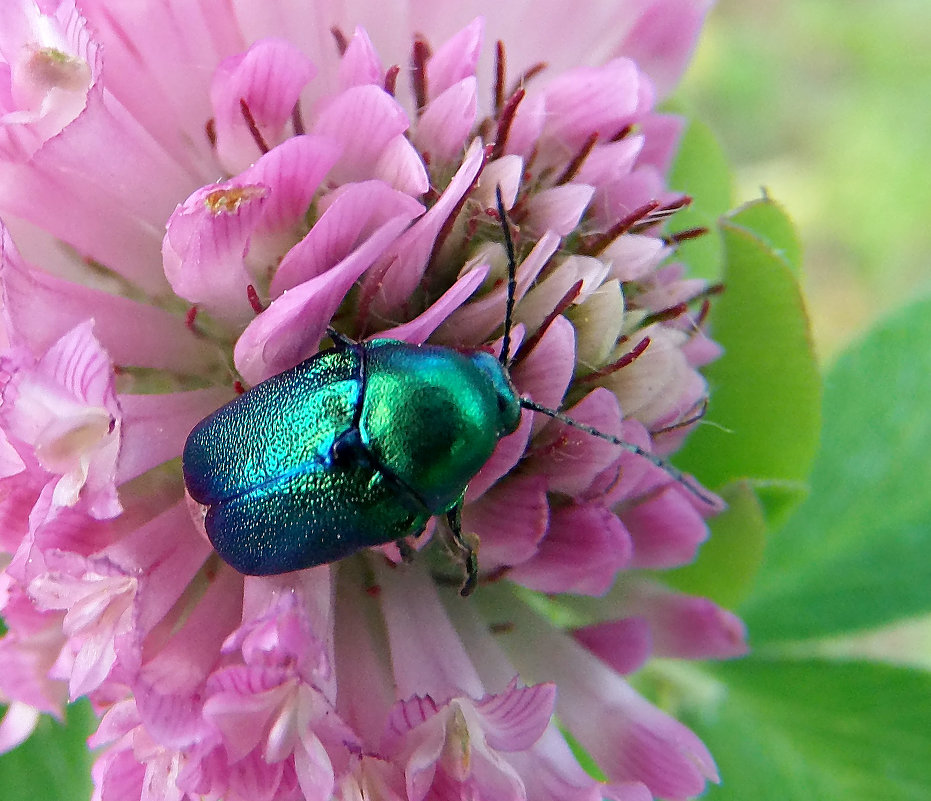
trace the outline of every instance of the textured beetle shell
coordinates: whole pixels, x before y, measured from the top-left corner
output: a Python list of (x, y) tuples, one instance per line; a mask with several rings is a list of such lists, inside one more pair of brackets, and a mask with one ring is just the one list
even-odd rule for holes
[[(469, 480), (487, 460), (501, 436), (515, 428), (520, 409), (514, 396), (503, 424), (498, 395), (507, 377), (488, 375), (487, 354), (469, 357), (446, 348), (377, 340), (327, 350), (261, 383), (200, 422), (189, 435), (183, 454), (184, 478), (192, 499), (206, 506), (205, 529), (220, 556), (240, 572), (255, 575), (277, 574), (335, 561), (365, 547), (386, 543), (420, 531), (432, 515), (443, 513), (459, 502)], [(345, 445), (336, 455), (333, 444)]]

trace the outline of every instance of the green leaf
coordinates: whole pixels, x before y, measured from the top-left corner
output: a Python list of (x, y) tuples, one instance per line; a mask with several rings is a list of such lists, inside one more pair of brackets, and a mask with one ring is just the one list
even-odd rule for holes
[(31, 738), (21, 745), (0, 757), (0, 797), (7, 799), (28, 799), (32, 801), (87, 801), (92, 791), (90, 776), (92, 755), (85, 743), (94, 726), (94, 716), (87, 702), (79, 702), (68, 707), (64, 724), (44, 715)]
[(821, 661), (775, 662), (750, 657), (739, 662), (718, 664), (709, 669), (722, 683), (714, 702), (685, 714), (685, 721), (700, 735), (715, 756), (723, 784), (708, 790), (706, 801), (894, 801), (926, 801), (931, 791), (931, 727), (931, 676), (924, 672), (868, 663), (834, 663)]
[[(686, 192), (693, 198), (691, 205), (675, 214), (674, 221), (676, 231), (700, 227), (715, 228), (719, 217), (732, 208), (733, 184), (727, 158), (711, 130), (700, 122), (690, 120), (682, 138), (677, 156), (669, 176), (669, 186), (673, 189)], [(720, 239), (712, 234), (681, 242), (676, 256), (688, 266), (691, 275), (716, 280), (720, 278), (723, 248)]]
[[(676, 460), (709, 486), (720, 487), (743, 478), (766, 490), (760, 493), (768, 519), (785, 515), (805, 490), (805, 481), (817, 448), (820, 423), (820, 381), (809, 335), (808, 322), (795, 271), (787, 261), (786, 231), (791, 227), (774, 203), (762, 199), (720, 223), (726, 254), (725, 291), (712, 305), (711, 332), (724, 349), (724, 355), (705, 370), (710, 386), (710, 400), (704, 424), (694, 431)], [(760, 231), (746, 227), (747, 220), (761, 227)]]
[(825, 381), (823, 447), (811, 476), (811, 494), (781, 531), (769, 543), (756, 588), (742, 612), (757, 643), (833, 635), (876, 626), (931, 611), (931, 457), (931, 302), (928, 298), (898, 313), (839, 358)]
[(793, 270), (797, 277), (801, 275), (802, 252), (801, 242), (793, 224), (781, 206), (772, 199), (764, 198), (744, 205), (730, 217), (731, 222), (744, 227), (754, 232), (763, 239), (772, 251), (783, 259)]
[(703, 545), (696, 562), (676, 570), (661, 572), (656, 578), (685, 593), (707, 597), (728, 608), (735, 608), (748, 592), (761, 561), (767, 528), (759, 500), (748, 482), (735, 482), (722, 489), (720, 493), (727, 504), (727, 509), (709, 522), (711, 533), (710, 539)]

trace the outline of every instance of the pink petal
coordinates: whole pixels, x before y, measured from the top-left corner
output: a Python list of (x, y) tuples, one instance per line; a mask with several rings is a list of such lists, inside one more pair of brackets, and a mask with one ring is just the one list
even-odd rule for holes
[(246, 267), (250, 236), (259, 225), (264, 212), (263, 206), (269, 202), (270, 188), (259, 184), (235, 185), (231, 183), (222, 188), (210, 186), (199, 189), (177, 208), (168, 221), (162, 249), (165, 273), (174, 292), (192, 303), (202, 306), (212, 315), (234, 327), (241, 324), (253, 315), (246, 288), (253, 280)]
[(311, 738), (309, 742), (305, 743), (305, 748), (295, 751), (295, 764), (301, 788), (307, 801), (330, 801), (334, 784), (334, 773), (329, 756), (322, 743), (315, 738)]
[[(553, 419), (534, 441), (533, 448), (526, 461), (526, 468), (548, 477), (550, 492), (560, 492), (571, 497), (579, 496), (588, 488), (598, 474), (617, 461), (620, 453), (619, 446)], [(588, 425), (602, 432), (621, 437), (621, 419), (616, 397), (602, 388), (597, 388), (565, 413), (572, 419)]]
[(329, 704), (335, 696), (335, 678), (332, 673), (332, 657), (328, 640), (333, 624), (332, 591), (331, 582), (332, 572), (327, 566), (271, 577), (244, 577), (242, 625), (228, 637), (223, 646), (224, 653), (239, 649), (248, 664), (264, 664), (271, 659), (290, 666), (298, 675), (314, 684), (315, 690), (326, 695)]
[[(636, 133), (616, 141), (597, 144), (582, 164), (576, 178), (578, 182), (595, 186), (600, 189), (606, 184), (610, 184), (629, 174), (636, 163), (645, 145), (645, 136), (641, 133)], [(653, 119), (651, 114), (646, 120)]]
[(234, 14), (218, 14), (214, 9), (182, 3), (122, 6), (115, 15), (108, 0), (81, 0), (81, 11), (106, 53), (106, 87), (162, 148), (192, 176), (193, 183), (175, 196), (186, 196), (197, 185), (217, 180), (215, 154), (208, 137), (204, 135), (204, 122), (211, 114), (209, 96), (212, 71), (208, 69), (191, 69), (192, 64), (215, 65), (228, 56), (242, 51), (246, 45)]
[(442, 164), (460, 156), (467, 142), (476, 120), (477, 108), (477, 87), (475, 77), (468, 77), (448, 88), (427, 104), (418, 121), (416, 132), (416, 142), (420, 151), (429, 155), (432, 163)]
[(218, 157), (230, 172), (237, 172), (255, 160), (260, 152), (244, 118), (241, 103), (245, 103), (265, 143), (272, 148), (283, 140), (284, 130), (303, 88), (315, 73), (314, 67), (297, 47), (284, 39), (266, 39), (255, 43), (244, 53), (225, 59), (214, 72), (210, 93), (214, 114)]
[(49, 616), (49, 628), (41, 635), (21, 638), (8, 632), (0, 642), (0, 690), (5, 698), (24, 703), (41, 711), (61, 716), (67, 697), (66, 683), (50, 679), (48, 674), (65, 640), (60, 630), (55, 631), (54, 616)]
[(34, 353), (40, 353), (79, 323), (93, 317), (95, 321), (95, 333), (117, 364), (185, 371), (195, 374), (206, 369), (210, 359), (201, 342), (179, 318), (157, 307), (75, 284), (31, 268), (22, 260), (5, 228), (0, 225), (0, 283), (2, 287), (4, 311), (16, 339), (24, 341)]
[(684, 659), (725, 659), (744, 655), (747, 651), (746, 628), (738, 617), (707, 599), (681, 594), (644, 580), (632, 583), (625, 594), (624, 611), (640, 616), (649, 623), (656, 656)]
[(641, 84), (644, 79), (633, 60), (616, 59), (600, 67), (580, 67), (564, 72), (549, 83), (546, 89), (547, 122), (544, 135), (557, 141), (571, 154), (580, 149), (591, 135), (597, 134), (600, 141), (609, 141), (649, 105), (641, 95)]
[(376, 50), (367, 33), (363, 28), (357, 26), (344, 54), (340, 60), (338, 72), (340, 89), (346, 89), (353, 86), (370, 84), (377, 85), (383, 84), (384, 78), (384, 71)]
[(654, 796), (646, 785), (640, 782), (624, 782), (603, 786), (601, 793), (602, 798), (612, 801), (653, 801)]
[(44, 144), (27, 165), (8, 165), (0, 169), (0, 212), (20, 217), (41, 227), (74, 248), (81, 257), (106, 266), (149, 293), (159, 295), (167, 289), (158, 254), (158, 238), (179, 197), (187, 196), (195, 186), (189, 175), (167, 156), (124, 111), (94, 86), (88, 96), (87, 109), (60, 133)]
[(569, 257), (560, 264), (559, 269), (554, 271), (531, 290), (516, 310), (516, 318), (532, 331), (537, 329), (578, 281), (582, 283), (574, 303), (581, 303), (601, 286), (608, 272), (608, 266), (600, 260), (592, 257), (575, 255)]
[(111, 407), (116, 412), (111, 365), (107, 354), (93, 336), (94, 321), (87, 320), (59, 339), (39, 360), (37, 370), (46, 375), (74, 397), (90, 405)]
[(455, 629), (450, 622), (437, 595), (437, 589), (430, 574), (417, 563), (400, 568), (385, 567), (382, 559), (373, 562), (381, 589), (380, 601), (386, 624), (393, 672), (399, 697), (426, 696), (445, 698), (461, 695), (483, 697), (485, 691)]
[(568, 183), (539, 191), (533, 194), (528, 203), (525, 224), (530, 232), (540, 232), (551, 231), (560, 236), (567, 236), (577, 227), (595, 192), (594, 187), (578, 183)]
[(249, 799), (249, 801), (273, 801), (280, 786), (285, 767), (281, 762), (269, 764), (259, 753), (252, 753), (231, 766), (228, 775), (228, 797), (238, 799)]
[(500, 189), (505, 209), (510, 210), (515, 203), (523, 175), (523, 159), (515, 155), (505, 155), (488, 162), (472, 195), (473, 199), (486, 209), (496, 209), (496, 190)]
[(641, 330), (641, 335), (650, 338), (650, 345), (642, 355), (623, 369), (615, 372), (605, 380), (604, 384), (617, 394), (627, 416), (636, 418), (648, 426), (669, 415), (677, 412), (684, 389), (688, 388), (689, 378), (693, 373), (679, 346), (687, 335), (666, 326), (654, 325)]
[(533, 414), (525, 409), (522, 413), (520, 427), (513, 433), (500, 439), (490, 458), (477, 474), (470, 480), (466, 493), (466, 502), (471, 503), (482, 496), (488, 490), (500, 479), (512, 469), (525, 454), (533, 423)]
[[(229, 759), (234, 762), (244, 758), (249, 752), (258, 747), (267, 734), (267, 725), (272, 716), (293, 688), (286, 685), (272, 686), (262, 692), (250, 687), (230, 686), (224, 687), (220, 684), (225, 678), (222, 673), (215, 673), (211, 676), (212, 692), (204, 706), (204, 717), (217, 727), (222, 734)], [(245, 666), (236, 666), (230, 669), (245, 673)], [(259, 669), (248, 670), (251, 680), (251, 674), (260, 673)]]
[(314, 126), (314, 132), (328, 137), (339, 143), (343, 149), (343, 155), (331, 174), (332, 181), (343, 183), (371, 178), (383, 153), (395, 137), (405, 132), (409, 124), (407, 116), (402, 107), (379, 87), (371, 85), (362, 85), (349, 88), (335, 97), (321, 110)]
[(634, 542), (633, 567), (642, 568), (668, 568), (690, 563), (694, 559), (698, 546), (708, 538), (707, 525), (688, 497), (686, 490), (671, 483), (665, 490), (622, 511), (620, 515)]
[(655, 237), (632, 234), (625, 234), (617, 239), (602, 252), (601, 257), (612, 264), (611, 275), (622, 282), (635, 281), (646, 276), (669, 255), (669, 249), (662, 240)]
[(121, 484), (179, 455), (189, 432), (196, 423), (233, 398), (233, 392), (218, 388), (158, 395), (121, 395), (120, 402), (123, 412), (123, 441), (120, 453), (117, 482)]
[(429, 177), (420, 154), (405, 134), (399, 134), (388, 141), (372, 168), (372, 177), (381, 180), (398, 190), (413, 196), (420, 196), (427, 192), (430, 187)]
[(723, 352), (722, 346), (715, 342), (702, 330), (695, 333), (683, 346), (683, 350), (689, 364), (693, 367), (702, 367), (719, 358)]
[(140, 723), (135, 704), (130, 698), (115, 703), (104, 712), (96, 731), (88, 739), (88, 747), (96, 749), (105, 744), (114, 742), (128, 733)]
[[(607, 467), (591, 484), (585, 496), (591, 499), (599, 498), (606, 506), (612, 506), (645, 496), (669, 483), (670, 477), (666, 473), (638, 454), (624, 451), (616, 462)], [(621, 438), (632, 445), (638, 446), (648, 453), (652, 450), (651, 438), (644, 426), (637, 421), (628, 419), (623, 421), (621, 429)]]
[[(453, 313), (438, 333), (442, 341), (459, 344), (471, 343), (485, 341), (502, 323), (506, 300), (506, 281), (502, 280), (491, 291)], [(518, 302), (526, 294), (539, 274), (559, 245), (559, 237), (551, 233), (547, 233), (540, 238), (531, 252), (518, 267), (516, 275), (517, 283), (515, 297)]]
[(108, 750), (94, 763), (93, 774), (95, 784), (99, 789), (99, 801), (124, 801), (128, 799), (142, 798), (145, 775), (145, 768), (136, 758), (129, 747), (118, 750)]
[(425, 728), (414, 741), (416, 745), (404, 767), (408, 801), (423, 801), (427, 795), (434, 787), (437, 774), (442, 778), (443, 774), (437, 770), (437, 764), (445, 744), (445, 732), (441, 726), (430, 726)]
[(46, 141), (60, 132), (84, 109), (87, 89), (99, 76), (101, 64), (98, 44), (89, 37), (85, 23), (71, 2), (64, 2), (45, 15), (35, 3), (8, 2), (0, 10), (0, 48), (9, 62), (3, 64), (6, 74), (5, 96), (2, 103), (3, 125), (0, 129), (0, 152), (10, 161), (25, 161)]
[(394, 684), (390, 666), (384, 657), (381, 618), (374, 599), (368, 595), (360, 599), (354, 582), (346, 569), (339, 567), (333, 603), (335, 610), (335, 623), (333, 636), (334, 672), (338, 677), (337, 711), (341, 719), (354, 730), (363, 742), (378, 743), (386, 729), (389, 712), (396, 700)]
[(6, 436), (5, 432), (0, 432), (0, 479), (19, 474), (25, 470), (25, 464), (14, 447), (10, 443)]
[(644, 139), (644, 147), (638, 158), (638, 165), (648, 164), (663, 174), (667, 174), (678, 151), (681, 137), (686, 121), (680, 116), (653, 113), (647, 116), (639, 123), (639, 129)]
[[(713, 759), (701, 740), (686, 727), (659, 710), (637, 694), (623, 678), (565, 634), (552, 628), (517, 602), (508, 614), (517, 632), (532, 633), (536, 650), (516, 660), (523, 671), (532, 669), (536, 675), (555, 682), (559, 688), (557, 716), (613, 782), (644, 782), (654, 795), (679, 801), (702, 793), (707, 779), (719, 781)], [(521, 637), (512, 635), (507, 645), (511, 654), (516, 656), (523, 642)]]
[(548, 116), (546, 105), (546, 96), (541, 92), (525, 96), (518, 107), (504, 150), (506, 154), (519, 156), (525, 161), (531, 158), (537, 150)]
[(292, 138), (263, 156), (249, 169), (225, 184), (208, 186), (197, 191), (175, 210), (168, 222), (163, 245), (165, 272), (175, 292), (193, 303), (201, 304), (214, 316), (234, 324), (249, 320), (254, 314), (247, 290), (248, 285), (256, 282), (252, 275), (263, 275), (292, 244), (317, 186), (339, 157), (339, 149), (335, 143), (323, 137), (300, 136)]
[(509, 762), (513, 764), (524, 783), (526, 798), (536, 801), (601, 801), (600, 785), (581, 768), (555, 724), (551, 723), (537, 742), (528, 750), (508, 755)]
[(463, 511), (463, 527), (465, 531), (477, 535), (481, 541), (480, 562), (482, 568), (487, 569), (495, 566), (520, 564), (531, 558), (537, 551), (540, 541), (546, 533), (549, 522), (549, 507), (546, 490), (546, 480), (538, 476), (517, 476), (498, 482), (476, 501), (467, 503)]
[(484, 160), (484, 152), (479, 140), (474, 140), (464, 158), (462, 164), (437, 202), (403, 235), (398, 240), (394, 247), (383, 257), (382, 262), (385, 266), (373, 272), (363, 284), (363, 304), (369, 303), (376, 314), (387, 315), (407, 300), (422, 278), (439, 232), (481, 170)]
[(476, 66), (482, 48), (484, 32), (484, 20), (478, 16), (471, 23), (444, 42), (430, 58), (427, 63), (427, 86), (430, 100), (434, 100), (451, 87), (467, 78), (474, 78)]
[(386, 727), (390, 739), (401, 737), (436, 716), (439, 711), (439, 705), (429, 696), (415, 696), (398, 700), (392, 707)]
[(616, 50), (632, 58), (649, 73), (657, 87), (661, 97), (667, 95), (677, 82), (689, 61), (705, 16), (712, 5), (711, 0), (649, 0), (647, 7)]
[(639, 669), (651, 655), (652, 645), (650, 626), (644, 618), (630, 617), (624, 619), (595, 624), (574, 630), (573, 635), (582, 645), (601, 659), (613, 669), (623, 675), (631, 673)]
[(378, 333), (378, 337), (396, 339), (415, 344), (423, 344), (437, 328), (449, 317), (452, 310), (459, 308), (478, 288), (488, 273), (487, 266), (482, 266), (468, 272), (453, 284), (440, 298), (417, 317), (407, 323)]
[(336, 266), (280, 296), (248, 325), (236, 343), (234, 357), (237, 370), (249, 384), (254, 384), (295, 365), (313, 353), (334, 313), (355, 281), (363, 274), (407, 225), (409, 219), (406, 215), (394, 218), (378, 228), (368, 239)]
[[(559, 409), (572, 376), (575, 362), (575, 328), (564, 316), (558, 315), (531, 352), (514, 367), (512, 374), (513, 381), (523, 394), (530, 397), (536, 402), (551, 409)], [(534, 430), (538, 431), (549, 420), (543, 414), (534, 414)]]
[[(340, 147), (334, 142), (324, 137), (308, 135), (290, 137), (263, 156), (239, 175), (237, 180), (246, 185), (255, 184), (270, 187), (269, 201), (265, 206), (259, 230), (265, 236), (291, 236), (296, 229), (304, 224), (309, 207), (318, 187), (340, 156)], [(292, 241), (288, 241), (281, 251), (285, 251)], [(281, 255), (273, 251), (273, 256)]]
[(270, 291), (271, 297), (277, 297), (283, 292), (328, 270), (348, 256), (353, 249), (389, 220), (405, 216), (409, 221), (423, 213), (424, 207), (408, 195), (395, 189), (380, 181), (373, 180), (344, 185), (324, 198), (325, 206), (320, 217), (303, 239), (289, 251), (280, 264), (272, 280)]
[(549, 529), (536, 554), (532, 559), (512, 569), (510, 576), (515, 582), (545, 593), (569, 592), (601, 596), (611, 587), (619, 570), (628, 564), (631, 553), (630, 538), (622, 523), (608, 510), (599, 506), (570, 506), (551, 510)]
[(475, 707), (481, 718), (487, 745), (496, 751), (513, 752), (526, 750), (540, 739), (548, 725), (555, 706), (556, 688), (554, 684), (539, 684), (527, 687), (519, 687), (513, 683), (501, 694), (485, 696)]
[(7, 404), (5, 411), (7, 432), (31, 444), (39, 464), (48, 472), (57, 475), (53, 504), (58, 507), (75, 505), (80, 494), (93, 517), (104, 518), (118, 514), (121, 508), (117, 499), (114, 481), (120, 434), (120, 413), (113, 388), (113, 374), (109, 358), (92, 334), (93, 322), (88, 320), (63, 336), (49, 348), (32, 370), (26, 369), (15, 375), (4, 396)]
[(195, 741), (203, 727), (198, 702), (202, 686), (218, 657), (220, 646), (239, 616), (241, 598), (236, 592), (242, 577), (224, 566), (218, 572), (202, 600), (156, 656), (145, 665), (134, 690), (141, 719), (154, 738), (168, 746), (183, 747)]
[(139, 584), (135, 597), (134, 624), (139, 642), (166, 617), (183, 594), (212, 550), (206, 538), (197, 535), (184, 501), (170, 507), (146, 523), (140, 526), (105, 550), (103, 555), (127, 574), (138, 576)]

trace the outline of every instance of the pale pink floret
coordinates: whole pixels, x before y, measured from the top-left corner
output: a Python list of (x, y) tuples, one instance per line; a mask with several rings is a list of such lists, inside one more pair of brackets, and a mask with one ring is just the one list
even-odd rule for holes
[(11, 0), (0, 7), (0, 52), (5, 63), (0, 71), (0, 150), (5, 160), (25, 161), (48, 139), (57, 134), (84, 110), (88, 89), (100, 71), (98, 46), (89, 35), (84, 21), (76, 10), (73, 2), (62, 2), (56, 10), (46, 16), (34, 2), (26, 0)]
[[(2, 611), (5, 623), (10, 630), (0, 642), (0, 693), (6, 702), (18, 701), (39, 711), (61, 716), (67, 697), (67, 684), (51, 676), (50, 671), (65, 642), (65, 637), (61, 627), (62, 615), (58, 613), (44, 613), (37, 610), (27, 594), (10, 580), (8, 576), (4, 576), (2, 582)], [(26, 715), (21, 709), (18, 714), (22, 722)]]
[(96, 518), (113, 517), (121, 511), (116, 491), (115, 476), (120, 436), (120, 414), (113, 385), (112, 367), (108, 355), (93, 336), (93, 322), (87, 321), (66, 334), (36, 360), (23, 350), (11, 350), (2, 362), (7, 376), (2, 388), (2, 424), (9, 438), (30, 451), (49, 493), (50, 515), (55, 509), (77, 505), (80, 496), (88, 514)]
[(524, 797), (525, 790), (520, 776), (507, 759), (508, 753), (526, 751), (541, 737), (552, 713), (556, 689), (552, 686), (518, 687), (512, 684), (504, 693), (474, 701), (460, 696), (440, 704), (429, 697), (417, 697), (398, 703), (392, 711), (383, 747), (386, 755), (405, 766), (408, 799), (421, 801), (429, 790), (456, 797), (469, 792), (488, 798), (515, 799)]
[[(177, 459), (190, 428), (242, 387), (262, 380), (316, 353), (330, 324), (357, 338), (380, 336), (500, 352), (507, 269), (495, 194), (499, 186), (520, 254), (509, 370), (519, 393), (652, 452), (671, 453), (682, 442), (708, 389), (695, 368), (718, 355), (689, 307), (707, 288), (664, 264), (674, 247), (660, 239), (658, 217), (631, 220), (631, 230), (599, 245), (598, 236), (638, 207), (680, 203), (663, 177), (676, 150), (679, 122), (650, 110), (683, 66), (707, 3), (635, 0), (580, 12), (549, 0), (493, 9), (518, 21), (530, 11), (550, 26), (517, 25), (507, 43), (504, 97), (493, 97), (492, 52), (477, 1), (447, 8), (415, 2), (354, 29), (374, 8), (349, 21), (318, 6), (238, 3), (222, 15), (177, 0), (117, 9), (101, 0), (59, 3), (8, 4), (0, 17), (0, 211), (12, 224), (0, 230), (0, 285), (3, 319), (0, 383), (0, 544), (12, 556), (0, 580), (0, 605), (10, 630), (0, 643), (0, 695), (12, 704), (0, 728), (0, 747), (11, 747), (33, 727), (36, 709), (58, 713), (66, 696), (89, 695), (102, 721), (90, 745), (104, 747), (93, 771), (98, 800), (217, 798), (231, 801), (502, 798), (565, 801), (676, 799), (701, 792), (715, 767), (697, 737), (639, 697), (621, 677), (655, 654), (677, 658), (731, 657), (745, 648), (742, 624), (724, 609), (624, 575), (632, 567), (662, 568), (689, 562), (708, 533), (704, 518), (716, 509), (644, 458), (528, 410), (469, 485), (463, 515), (466, 533), (480, 538), (481, 596), (505, 602), (488, 620), (489, 602), (464, 601), (440, 586), (461, 581), (456, 563), (422, 554), (404, 566), (394, 544), (336, 564), (271, 578), (242, 577), (218, 560), (205, 536), (202, 509), (183, 497)], [(525, 609), (511, 582), (542, 592), (590, 595), (591, 624), (570, 634)], [(553, 710), (610, 779), (604, 784), (585, 774), (553, 721)], [(413, 25), (431, 39), (414, 45), (420, 88), (405, 82)], [(543, 52), (556, 68), (523, 82), (526, 94), (507, 95)], [(587, 53), (568, 31), (568, 16), (587, 35)], [(432, 522), (413, 547), (424, 550), (437, 528)], [(67, 57), (48, 73), (48, 47)], [(629, 55), (649, 57), (649, 75)], [(600, 378), (592, 371), (628, 359)]]
[(297, 240), (307, 206), (320, 183), (339, 158), (340, 148), (326, 137), (304, 135), (291, 138), (266, 154), (233, 180), (198, 190), (175, 210), (168, 222), (162, 250), (166, 275), (175, 293), (227, 323), (241, 327), (254, 315), (246, 287), (258, 282)]

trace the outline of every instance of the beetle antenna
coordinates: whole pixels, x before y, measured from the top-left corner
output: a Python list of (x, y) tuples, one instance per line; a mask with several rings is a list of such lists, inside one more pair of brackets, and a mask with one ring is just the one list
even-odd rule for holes
[(541, 413), (595, 437), (608, 441), (629, 452), (643, 458), (662, 470), (683, 486), (692, 494), (704, 503), (713, 506), (718, 506), (718, 501), (695, 484), (680, 470), (668, 462), (637, 445), (601, 431), (593, 427), (569, 417), (561, 412), (540, 405), (524, 397), (519, 397), (520, 407)]
[(508, 277), (506, 306), (502, 347), (499, 359), (502, 366), (506, 367), (508, 363), (513, 312), (515, 303), (516, 285), (516, 261), (515, 250), (508, 219), (504, 206), (500, 184), (495, 188), (496, 205), (503, 232), (508, 262)]

